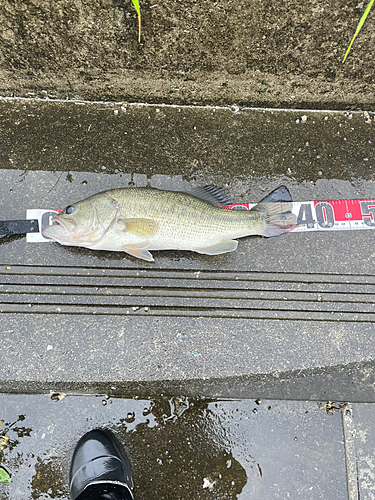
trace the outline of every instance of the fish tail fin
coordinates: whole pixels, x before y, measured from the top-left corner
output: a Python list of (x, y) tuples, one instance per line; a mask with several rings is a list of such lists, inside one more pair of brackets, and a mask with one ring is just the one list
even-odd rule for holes
[(262, 218), (265, 222), (264, 230), (258, 234), (267, 237), (277, 236), (294, 229), (297, 225), (297, 219), (296, 215), (292, 213), (292, 198), (288, 189), (284, 186), (281, 186), (272, 192), (250, 210), (254, 212), (259, 212)]

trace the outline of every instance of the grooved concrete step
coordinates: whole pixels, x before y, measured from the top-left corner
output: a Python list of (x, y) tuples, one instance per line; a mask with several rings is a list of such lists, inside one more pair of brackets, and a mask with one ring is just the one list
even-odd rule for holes
[[(245, 238), (234, 253), (213, 257), (178, 251), (155, 252), (155, 263), (142, 262), (118, 252), (101, 252), (46, 243), (29, 243), (21, 236), (0, 239), (0, 332), (2, 340), (0, 371), (0, 391), (16, 392), (71, 391), (100, 391), (118, 395), (180, 394), (213, 397), (272, 398), (375, 401), (375, 307), (374, 234), (372, 230), (288, 234), (275, 238)], [(103, 103), (46, 103), (26, 101), (0, 102), (1, 218), (22, 220), (28, 208), (59, 209), (99, 191), (121, 186), (146, 186), (182, 190), (211, 183), (224, 187), (233, 201), (255, 203), (280, 184), (287, 184), (295, 201), (371, 198), (375, 197), (373, 129), (362, 114), (306, 112), (306, 122), (300, 123), (301, 112), (247, 109), (236, 113), (229, 109), (129, 105), (124, 111)]]
[(371, 322), (375, 319), (375, 276), (287, 274), (283, 273), (209, 272), (152, 270), (75, 268), (66, 267), (14, 266), (10, 269), (0, 266), (0, 313), (13, 312), (39, 314), (49, 313), (115, 315), (127, 314), (135, 316), (184, 317), (240, 318), (326, 321)]

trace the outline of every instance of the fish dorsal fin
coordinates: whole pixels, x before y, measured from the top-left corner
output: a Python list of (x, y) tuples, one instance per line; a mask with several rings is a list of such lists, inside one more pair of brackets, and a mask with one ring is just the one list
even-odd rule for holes
[(141, 237), (149, 237), (155, 234), (158, 228), (158, 224), (155, 220), (151, 219), (141, 218), (122, 218), (117, 220), (121, 227), (124, 232), (128, 232), (134, 235)]
[(211, 204), (220, 206), (225, 205), (231, 205), (232, 203), (226, 194), (223, 189), (216, 187), (212, 185), (205, 185), (207, 186), (194, 188), (186, 192), (186, 193), (202, 200)]
[(292, 202), (292, 198), (290, 193), (287, 187), (285, 186), (280, 186), (280, 187), (276, 189), (259, 202), (260, 203), (264, 203), (283, 202)]

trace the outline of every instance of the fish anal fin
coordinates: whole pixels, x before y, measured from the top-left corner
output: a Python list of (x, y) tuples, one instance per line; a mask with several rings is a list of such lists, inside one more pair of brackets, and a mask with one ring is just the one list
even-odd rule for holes
[(123, 232), (128, 232), (136, 236), (143, 237), (148, 237), (153, 236), (156, 232), (158, 228), (158, 224), (155, 220), (151, 219), (143, 218), (120, 218), (117, 222), (121, 225)]
[(154, 260), (152, 255), (147, 249), (149, 243), (148, 241), (140, 243), (124, 245), (123, 250), (127, 253), (135, 257), (149, 262), (153, 262)]
[(238, 245), (238, 241), (234, 240), (230, 240), (226, 241), (221, 241), (218, 243), (214, 245), (208, 247), (196, 249), (194, 249), (195, 252), (203, 254), (212, 255), (216, 255), (234, 251), (236, 250)]

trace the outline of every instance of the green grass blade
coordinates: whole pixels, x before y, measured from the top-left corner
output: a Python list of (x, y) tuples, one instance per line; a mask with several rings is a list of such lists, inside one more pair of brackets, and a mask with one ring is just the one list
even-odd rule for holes
[[(138, 17), (138, 42), (142, 41), (141, 40), (141, 14), (140, 10), (139, 1), (137, 0), (132, 0), (133, 5), (137, 13)], [(371, 0), (372, 2), (375, 0)]]
[(0, 483), (11, 483), (11, 480), (9, 475), (4, 469), (0, 467)]
[(346, 52), (342, 62), (344, 63), (350, 50), (353, 43), (358, 34), (361, 29), (374, 2), (374, 0), (370, 0), (369, 4), (368, 4), (366, 9), (360, 20), (355, 33)]

